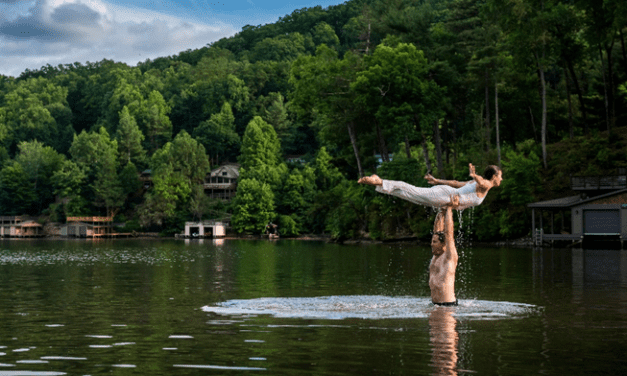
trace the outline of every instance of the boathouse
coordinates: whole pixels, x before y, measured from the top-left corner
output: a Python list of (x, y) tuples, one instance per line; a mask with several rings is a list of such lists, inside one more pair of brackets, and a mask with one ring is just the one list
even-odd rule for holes
[(31, 237), (43, 237), (45, 234), (43, 226), (34, 220), (19, 216), (0, 216), (0, 237), (14, 237), (18, 238)]
[(226, 233), (225, 231), (226, 225), (222, 222), (210, 220), (209, 221), (191, 222), (186, 222), (183, 236), (187, 238), (207, 238), (224, 237)]
[(94, 216), (92, 217), (67, 217), (67, 224), (61, 228), (60, 232), (61, 236), (86, 238), (87, 237), (93, 238), (110, 236), (112, 233), (112, 225), (113, 217), (100, 217)]
[(541, 245), (546, 242), (565, 241), (575, 242), (596, 241), (620, 241), (621, 247), (627, 239), (627, 177), (623, 170), (619, 170), (619, 175), (600, 177), (571, 177), (571, 188), (581, 194), (561, 198), (528, 204), (528, 207), (532, 209), (532, 231), (535, 245)]
[(239, 178), (239, 164), (225, 164), (211, 171), (209, 175), (207, 176), (203, 185), (207, 196), (213, 199), (220, 199), (228, 201), (235, 197), (237, 188), (237, 182)]

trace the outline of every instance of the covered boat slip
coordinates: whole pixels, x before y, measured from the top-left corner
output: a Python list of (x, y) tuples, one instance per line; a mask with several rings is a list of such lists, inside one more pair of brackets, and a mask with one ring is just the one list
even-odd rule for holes
[(112, 227), (113, 217), (105, 217), (91, 216), (89, 217), (67, 217), (67, 224), (61, 227), (60, 235), (70, 237), (89, 238), (114, 237), (119, 234), (113, 233), (113, 225)]
[(224, 222), (209, 220), (210, 221), (190, 222), (185, 222), (185, 229), (183, 234), (177, 234), (177, 237), (192, 238), (207, 238), (224, 237), (226, 233), (225, 230), (226, 226)]
[(613, 240), (620, 241), (621, 246), (627, 238), (627, 188), (589, 198), (583, 198), (579, 195), (528, 204), (528, 207), (532, 209), (532, 230), (535, 245), (541, 245), (545, 242), (566, 241), (577, 242), (589, 240)]

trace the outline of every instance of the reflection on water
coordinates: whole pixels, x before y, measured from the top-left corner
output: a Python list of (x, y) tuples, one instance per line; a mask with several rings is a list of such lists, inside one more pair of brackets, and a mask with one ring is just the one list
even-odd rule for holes
[(206, 240), (181, 241), (0, 241), (0, 375), (92, 375), (110, 373), (118, 375), (185, 375), (263, 373), (275, 375), (454, 374), (627, 374), (626, 346), (627, 328), (627, 251), (473, 248), (460, 253), (460, 278), (457, 284), (460, 307), (436, 307), (430, 304), (428, 281), (429, 249), (409, 244), (343, 246), (318, 242)]
[(455, 309), (447, 307), (437, 307), (429, 314), (430, 338), (430, 342), (432, 349), (431, 365), (434, 369), (433, 375), (457, 375), (458, 347), (459, 334), (456, 330), (457, 321), (453, 315)]

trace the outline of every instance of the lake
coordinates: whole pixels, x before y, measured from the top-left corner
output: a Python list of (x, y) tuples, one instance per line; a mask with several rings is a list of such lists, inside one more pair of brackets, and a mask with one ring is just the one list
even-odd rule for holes
[(460, 307), (435, 307), (430, 304), (428, 281), (429, 248), (412, 244), (338, 245), (315, 241), (187, 240), (8, 240), (0, 241), (0, 375), (194, 375), (219, 374), (318, 375), (354, 375), (377, 374), (410, 375), (500, 374), (509, 375), (538, 374), (627, 374), (627, 251), (566, 249), (460, 248), (456, 287)]

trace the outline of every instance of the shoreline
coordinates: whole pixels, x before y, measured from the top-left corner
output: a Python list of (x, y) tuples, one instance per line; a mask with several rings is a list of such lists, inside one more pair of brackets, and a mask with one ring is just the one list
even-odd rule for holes
[[(270, 241), (283, 240), (322, 241), (329, 243), (343, 244), (348, 245), (371, 244), (395, 244), (412, 243), (428, 247), (430, 242), (420, 241), (418, 237), (407, 237), (379, 240), (368, 238), (347, 239), (342, 241), (334, 240), (328, 235), (307, 234), (294, 237), (283, 237), (276, 239), (269, 239), (261, 235), (228, 235), (223, 237), (213, 238), (187, 238), (172, 236), (166, 237), (162, 237), (157, 233), (137, 233), (133, 236), (125, 237), (65, 237), (56, 235), (37, 237), (2, 237), (1, 240), (54, 240), (65, 241), (88, 240), (126, 240), (130, 239), (139, 240), (218, 240), (266, 240)], [(496, 241), (491, 242), (471, 241), (472, 246), (501, 247), (505, 246), (525, 248), (534, 247), (533, 240), (530, 236), (517, 239)]]

